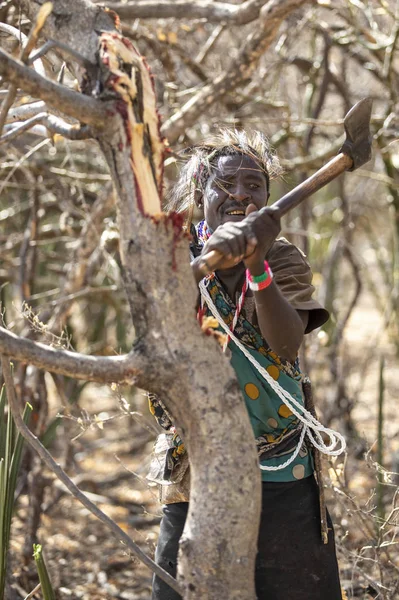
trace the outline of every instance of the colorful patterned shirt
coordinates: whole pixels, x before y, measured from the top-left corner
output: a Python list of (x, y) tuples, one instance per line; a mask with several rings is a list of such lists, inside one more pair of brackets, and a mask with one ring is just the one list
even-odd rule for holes
[[(270, 467), (278, 467), (287, 461), (294, 453), (298, 444), (301, 430), (299, 421), (282, 401), (276, 393), (234, 342), (230, 340), (228, 347), (231, 353), (231, 362), (241, 388), (260, 455), (260, 464)], [(273, 351), (267, 348), (259, 330), (255, 327), (241, 314), (234, 331), (235, 335), (247, 348), (256, 361), (287, 391), (303, 406), (301, 383), (302, 377), (297, 364), (293, 365), (280, 359)], [(303, 443), (296, 458), (282, 470), (262, 471), (262, 481), (292, 481), (309, 476), (313, 471), (312, 457), (305, 443)], [(234, 317), (235, 307), (233, 303), (216, 276), (211, 276), (207, 289), (215, 305), (226, 324), (230, 325)], [(269, 446), (274, 447), (273, 456), (262, 460), (262, 453), (267, 454)], [(281, 444), (286, 439), (289, 443)]]

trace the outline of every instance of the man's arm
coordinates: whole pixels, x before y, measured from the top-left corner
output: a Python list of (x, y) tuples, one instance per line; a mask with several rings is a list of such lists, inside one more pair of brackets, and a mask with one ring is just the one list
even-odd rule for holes
[[(294, 362), (303, 339), (308, 321), (309, 313), (306, 309), (298, 311), (292, 307), (282, 294), (274, 280), (266, 289), (254, 292), (258, 324), (263, 337), (271, 348), (278, 356), (291, 362)], [(264, 272), (264, 265), (263, 261), (256, 264), (246, 263), (253, 277), (260, 275)]]
[[(203, 250), (203, 255), (214, 249), (223, 254), (224, 258), (222, 268), (226, 269), (243, 261), (253, 277), (264, 273), (264, 258), (272, 247), (280, 228), (279, 216), (271, 207), (258, 213), (254, 209), (254, 205), (250, 205), (246, 210), (247, 217), (241, 222), (232, 224), (228, 223), (218, 228), (207, 243)], [(254, 292), (258, 324), (262, 334), (269, 346), (282, 358), (294, 363), (309, 321), (309, 311), (307, 306), (302, 309), (298, 310), (288, 301), (274, 280), (266, 289)], [(197, 282), (202, 278), (201, 274), (194, 272)], [(254, 219), (259, 216), (263, 217)]]

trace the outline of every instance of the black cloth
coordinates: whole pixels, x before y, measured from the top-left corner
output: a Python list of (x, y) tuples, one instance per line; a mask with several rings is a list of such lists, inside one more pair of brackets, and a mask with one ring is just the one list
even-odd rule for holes
[[(315, 480), (313, 476), (299, 481), (285, 482), (262, 482), (262, 510), (255, 575), (257, 596), (259, 600), (342, 600), (335, 549), (334, 534), (329, 516), (329, 542), (326, 546), (321, 541), (318, 490)], [(176, 577), (178, 543), (182, 533), (188, 510), (188, 503), (177, 503), (164, 506), (156, 555), (156, 562), (172, 575)], [(155, 575), (153, 582), (152, 600), (181, 600), (180, 596)]]

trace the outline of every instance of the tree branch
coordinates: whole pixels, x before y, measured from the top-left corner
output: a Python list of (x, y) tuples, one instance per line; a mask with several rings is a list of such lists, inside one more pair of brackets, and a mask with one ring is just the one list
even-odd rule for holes
[(267, 0), (248, 0), (241, 5), (237, 5), (219, 2), (215, 2), (204, 0), (198, 0), (195, 2), (184, 0), (167, 1), (149, 0), (145, 2), (130, 2), (126, 3), (114, 2), (107, 3), (108, 8), (117, 12), (120, 18), (128, 18), (132, 19), (141, 18), (170, 18), (181, 19), (185, 18), (196, 19), (205, 19), (209, 22), (218, 22), (225, 21), (231, 24), (243, 25), (249, 23), (257, 18), (260, 10)]
[[(12, 26), (8, 24), (4, 23), (0, 23), (0, 30), (13, 36), (19, 41), (21, 41), (26, 45), (28, 41), (28, 37), (23, 32)], [(42, 62), (38, 56), (28, 64), (32, 64), (35, 69), (40, 75), (45, 76), (45, 70)]]
[(270, 0), (261, 10), (258, 30), (251, 35), (241, 50), (238, 57), (232, 61), (229, 68), (215, 79), (213, 83), (206, 85), (164, 124), (162, 131), (172, 145), (187, 127), (191, 126), (206, 109), (217, 101), (230, 90), (235, 88), (251, 76), (256, 67), (261, 56), (271, 44), (275, 38), (282, 22), (290, 13), (307, 2), (307, 0)]
[[(96, 64), (96, 56), (98, 49), (98, 36), (100, 31), (115, 31), (115, 24), (112, 18), (102, 7), (96, 6), (89, 0), (79, 0), (79, 2), (71, 2), (71, 0), (53, 0), (53, 11), (46, 21), (43, 31), (44, 36), (48, 39), (54, 39), (59, 43), (66, 44), (92, 64)], [(15, 3), (20, 6), (29, 18), (34, 21), (41, 7), (41, 2), (36, 0), (19, 0)]]
[(22, 362), (31, 364), (41, 369), (82, 380), (95, 381), (100, 383), (123, 382), (131, 384), (136, 383), (145, 388), (144, 375), (148, 361), (145, 357), (133, 351), (125, 355), (102, 357), (90, 356), (48, 346), (44, 344), (25, 339), (18, 336), (0, 326), (0, 352), (4, 355)]
[(97, 128), (102, 128), (106, 122), (106, 108), (104, 104), (94, 99), (79, 93), (39, 75), (32, 69), (19, 62), (0, 49), (0, 75), (34, 97), (38, 97), (45, 101), (49, 107), (62, 111), (67, 115), (87, 124)]
[(345, 140), (345, 135), (342, 135), (327, 148), (317, 154), (310, 154), (304, 157), (300, 156), (292, 159), (282, 159), (281, 164), (285, 171), (291, 171), (299, 168), (306, 169), (316, 169), (323, 165), (329, 159), (337, 154), (342, 145)]
[(43, 122), (47, 116), (47, 113), (41, 112), (22, 123), (16, 125), (7, 130), (5, 134), (0, 137), (0, 146), (6, 143), (11, 141), (26, 131), (27, 131), (36, 125)]
[(9, 359), (2, 355), (1, 358), (1, 364), (5, 383), (8, 402), (17, 429), (28, 443), (35, 451), (46, 465), (57, 477), (77, 500), (82, 504), (112, 532), (114, 536), (145, 564), (148, 568), (167, 583), (173, 589), (181, 595), (182, 591), (174, 578), (160, 567), (142, 551), (138, 545), (110, 518), (92, 502), (87, 497), (73, 482), (61, 467), (53, 458), (39, 440), (29, 429), (25, 424), (20, 414), (16, 398)]
[(0, 145), (10, 141), (38, 124), (42, 124), (53, 134), (58, 134), (68, 139), (75, 140), (79, 140), (86, 139), (93, 136), (93, 134), (88, 126), (72, 125), (67, 123), (61, 119), (46, 113), (40, 113), (26, 121), (8, 130), (4, 135), (0, 137)]
[(177, 43), (169, 44), (168, 40), (161, 41), (149, 31), (142, 26), (133, 27), (122, 23), (121, 29), (123, 34), (135, 41), (144, 40), (162, 62), (166, 69), (169, 67), (170, 58), (168, 50), (169, 46), (179, 56), (182, 61), (192, 72), (196, 76), (203, 82), (207, 81), (208, 77), (199, 63), (189, 55), (184, 47)]
[(40, 113), (47, 111), (47, 105), (42, 101), (33, 101), (10, 109), (7, 115), (6, 122), (7, 123), (28, 119)]
[[(20, 52), (19, 59), (23, 64), (27, 63), (31, 51), (35, 45), (38, 37), (48, 15), (52, 11), (52, 6), (51, 2), (46, 2), (41, 8), (37, 14), (36, 21), (32, 26), (31, 30), (27, 38), (25, 35), (24, 44)], [(1, 105), (0, 112), (0, 135), (2, 133), (7, 114), (13, 103), (17, 95), (18, 89), (15, 83), (11, 83), (9, 87), (8, 94)], [(39, 60), (42, 70), (41, 76), (44, 76), (43, 64)]]

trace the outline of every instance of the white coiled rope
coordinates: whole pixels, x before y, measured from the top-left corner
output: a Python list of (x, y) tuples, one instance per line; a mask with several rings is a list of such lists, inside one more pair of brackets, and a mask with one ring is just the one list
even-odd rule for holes
[[(211, 312), (223, 329), (265, 380), (281, 400), (303, 425), (301, 435), (297, 446), (292, 456), (284, 463), (276, 467), (270, 466), (259, 465), (262, 470), (269, 471), (275, 471), (283, 469), (295, 460), (302, 446), (306, 434), (310, 441), (318, 450), (324, 454), (332, 456), (337, 456), (344, 452), (346, 448), (346, 442), (343, 436), (339, 433), (329, 428), (325, 427), (297, 400), (287, 391), (283, 389), (277, 381), (273, 379), (267, 371), (251, 354), (241, 341), (234, 335), (234, 331), (230, 329), (223, 320), (214, 304), (208, 291), (207, 286), (210, 280), (204, 279), (199, 284), (199, 288), (203, 299), (208, 306)], [(322, 440), (321, 431), (327, 436), (328, 440), (327, 444)]]

